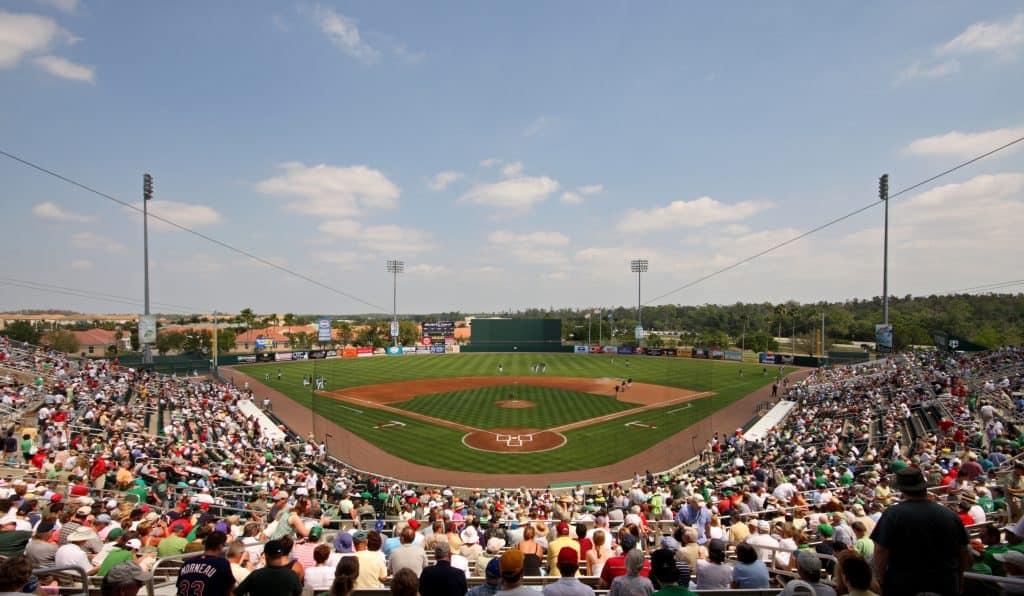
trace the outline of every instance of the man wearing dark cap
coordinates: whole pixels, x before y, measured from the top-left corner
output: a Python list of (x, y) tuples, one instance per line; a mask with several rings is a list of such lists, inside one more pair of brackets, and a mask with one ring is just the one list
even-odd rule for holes
[(228, 596), (236, 583), (228, 561), (222, 555), (227, 539), (226, 534), (219, 532), (213, 532), (204, 539), (204, 553), (197, 557), (186, 559), (180, 569), (176, 585), (177, 594), (201, 594), (205, 596)]
[[(577, 560), (580, 558), (580, 543), (570, 537), (570, 525), (564, 521), (557, 524), (556, 528), (557, 534), (557, 538), (548, 544), (547, 558), (548, 567), (550, 576), (557, 577), (561, 575), (560, 569), (557, 564), (557, 559), (562, 548), (571, 548), (576, 552)], [(577, 575), (575, 570), (572, 575)]]
[(424, 568), (421, 573), (419, 591), (421, 596), (446, 596), (450, 595), (459, 596), (466, 594), (468, 588), (464, 571), (451, 567), (451, 547), (447, 541), (442, 540), (436, 543), (434, 551), (436, 564)]
[(579, 581), (575, 576), (579, 568), (579, 555), (576, 549), (569, 546), (564, 546), (557, 552), (556, 565), (560, 576), (558, 580), (543, 587), (544, 596), (594, 596), (593, 589)]
[(653, 594), (657, 596), (697, 596), (688, 589), (689, 575), (682, 577), (675, 560), (675, 555), (673, 551), (666, 549), (658, 549), (651, 554), (651, 575), (657, 580), (661, 588)]
[(836, 596), (836, 590), (830, 586), (821, 583), (822, 567), (822, 562), (818, 555), (808, 552), (800, 552), (797, 556), (797, 569), (800, 579), (806, 582), (812, 586), (816, 596)]
[(500, 557), (494, 557), (489, 560), (485, 569), (485, 583), (479, 585), (469, 590), (466, 596), (492, 596), (500, 590), (501, 586)]
[(896, 488), (902, 492), (903, 501), (885, 510), (871, 535), (875, 544), (874, 563), (877, 577), (885, 594), (916, 594), (920, 592), (932, 592), (944, 595), (960, 594), (963, 586), (963, 574), (969, 565), (970, 558), (967, 550), (968, 538), (964, 525), (956, 514), (928, 498), (927, 484), (921, 471), (916, 468), (906, 468), (896, 473)]
[(55, 525), (52, 521), (43, 520), (37, 526), (34, 535), (25, 548), (25, 555), (34, 568), (54, 567), (55, 563), (55, 555), (58, 548), (51, 540)]
[(264, 546), (264, 557), (266, 566), (253, 572), (242, 582), (238, 585), (234, 592), (234, 596), (244, 596), (248, 594), (255, 596), (301, 596), (303, 589), (302, 582), (297, 574), (291, 567), (288, 555), (284, 545), (280, 540), (270, 540)]

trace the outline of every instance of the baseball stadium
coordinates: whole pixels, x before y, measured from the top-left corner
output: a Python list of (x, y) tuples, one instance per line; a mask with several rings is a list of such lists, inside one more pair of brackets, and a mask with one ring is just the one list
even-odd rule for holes
[(1019, 0), (947, 3), (671, 2), (99, 2), (95, 0), (22, 0), (0, 8), (0, 596), (999, 596), (1024, 594), (1024, 292), (1024, 242), (1024, 11)]

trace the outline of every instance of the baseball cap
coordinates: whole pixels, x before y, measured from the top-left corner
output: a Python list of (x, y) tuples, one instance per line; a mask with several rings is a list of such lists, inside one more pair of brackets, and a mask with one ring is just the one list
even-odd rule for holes
[(757, 527), (760, 532), (766, 532), (770, 531), (770, 523), (766, 520), (758, 520)]
[(138, 539), (131, 539), (125, 542), (125, 547), (129, 549), (138, 550), (142, 549), (142, 542)]
[(579, 554), (574, 548), (568, 547), (564, 547), (559, 550), (557, 557), (557, 565), (566, 564), (578, 565), (579, 561)]
[(629, 533), (622, 537), (620, 541), (620, 545), (625, 553), (626, 552), (636, 547), (637, 542), (636, 537)]
[(726, 547), (725, 542), (721, 539), (713, 539), (708, 542), (707, 546), (709, 551), (726, 552)]
[(337, 552), (342, 553), (353, 553), (353, 539), (351, 534), (346, 531), (341, 531), (336, 536), (333, 544)]
[(500, 558), (498, 557), (491, 558), (486, 567), (485, 573), (487, 578), (496, 579), (501, 577), (500, 562)]
[(110, 516), (106, 513), (102, 513), (95, 518), (94, 523), (101, 524), (109, 524), (112, 520)]
[(308, 538), (313, 541), (319, 540), (323, 532), (323, 528), (318, 525), (312, 527), (309, 531)]
[(809, 573), (820, 573), (822, 567), (821, 560), (816, 555), (806, 552), (800, 552), (797, 557), (797, 562), (798, 568)]
[(560, 535), (569, 535), (569, 524), (565, 522), (560, 522), (557, 526), (557, 533)]
[(76, 516), (86, 516), (90, 515), (92, 511), (91, 507), (87, 506), (81, 506), (76, 511)]
[(264, 553), (267, 558), (274, 558), (284, 555), (285, 551), (283, 543), (279, 540), (269, 540), (264, 546)]
[(354, 543), (360, 543), (367, 542), (368, 536), (367, 532), (361, 530), (356, 532), (356, 533), (352, 535), (352, 539)]
[(51, 521), (46, 520), (39, 522), (35, 530), (36, 534), (44, 534), (53, 531), (55, 524)]
[(408, 525), (414, 530), (418, 530), (420, 526), (420, 524), (418, 520), (414, 519), (410, 519), (409, 521), (408, 519)]
[(514, 578), (522, 573), (524, 561), (523, 553), (517, 549), (512, 549), (505, 552), (500, 558), (500, 563), (499, 563), (501, 575), (506, 578)]
[(127, 532), (123, 528), (117, 527), (110, 531), (107, 535), (107, 539), (110, 540), (115, 539), (125, 534)]
[(138, 565), (131, 561), (125, 561), (110, 568), (106, 575), (106, 582), (114, 584), (120, 584), (132, 581), (145, 582), (151, 578), (150, 574), (143, 571)]
[(820, 535), (827, 537), (831, 537), (834, 533), (834, 528), (830, 525), (826, 523), (818, 524), (817, 528)]

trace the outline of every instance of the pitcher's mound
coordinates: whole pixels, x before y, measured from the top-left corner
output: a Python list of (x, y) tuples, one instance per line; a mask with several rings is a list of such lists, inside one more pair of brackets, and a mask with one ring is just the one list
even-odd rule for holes
[(501, 400), (494, 403), (498, 407), (515, 409), (530, 408), (536, 405), (534, 402), (527, 400)]
[(463, 437), (463, 443), (469, 447), (479, 450), (506, 453), (521, 453), (545, 451), (555, 449), (562, 446), (566, 441), (565, 437), (559, 433), (534, 429), (512, 428), (502, 429), (480, 430), (469, 433)]

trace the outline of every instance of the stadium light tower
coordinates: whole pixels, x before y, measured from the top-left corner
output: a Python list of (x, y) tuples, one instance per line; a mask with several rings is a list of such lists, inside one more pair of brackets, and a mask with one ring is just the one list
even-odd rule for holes
[(397, 278), (398, 274), (403, 273), (405, 264), (402, 260), (386, 260), (387, 271), (393, 274), (393, 319), (391, 329), (391, 334), (393, 338), (393, 345), (397, 348), (399, 335), (399, 326), (397, 318)]
[(635, 259), (630, 262), (631, 272), (637, 273), (638, 277), (638, 297), (637, 316), (636, 339), (639, 346), (643, 336), (641, 317), (641, 274), (648, 271), (648, 260), (644, 259)]
[[(148, 322), (150, 311), (149, 271), (148, 254), (148, 202), (153, 198), (153, 181), (152, 176), (148, 173), (144, 173), (143, 182), (143, 189), (144, 199), (143, 203), (144, 241), (144, 313)], [(152, 365), (153, 361), (152, 357), (151, 344), (143, 343), (143, 363), (148, 366)]]
[(889, 321), (888, 294), (887, 284), (888, 272), (888, 218), (889, 178), (888, 174), (883, 174), (879, 179), (879, 199), (884, 202), (884, 228), (883, 261), (883, 324), (888, 325)]

